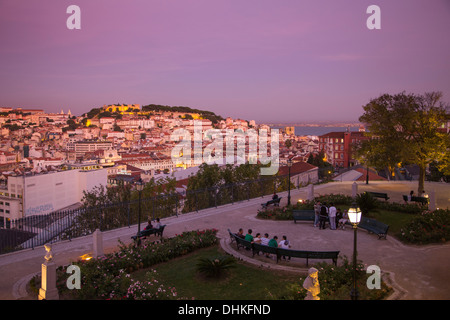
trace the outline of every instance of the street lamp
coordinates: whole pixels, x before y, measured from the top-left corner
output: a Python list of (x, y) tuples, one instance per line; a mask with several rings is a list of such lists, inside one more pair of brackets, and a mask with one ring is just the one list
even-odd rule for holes
[(366, 184), (369, 184), (369, 168), (367, 163), (366, 166)]
[(287, 162), (289, 170), (289, 174), (287, 175), (289, 175), (288, 184), (288, 203), (287, 201), (288, 206), (291, 205), (291, 201), (290, 188), (290, 182), (291, 174), (292, 160), (290, 159), (288, 159)]
[(140, 178), (139, 181), (136, 182), (136, 189), (138, 190), (139, 196), (139, 203), (138, 220), (138, 231), (137, 233), (138, 245), (140, 241), (139, 238), (140, 232), (141, 218), (141, 194), (143, 190), (144, 186), (144, 184)]
[(356, 285), (356, 267), (357, 245), (357, 227), (360, 222), (361, 218), (361, 211), (359, 207), (358, 208), (355, 202), (353, 202), (351, 207), (349, 208), (348, 213), (348, 217), (353, 227), (354, 231), (354, 239), (353, 262), (353, 288), (351, 292), (351, 299), (353, 300), (357, 300), (358, 298), (358, 293)]

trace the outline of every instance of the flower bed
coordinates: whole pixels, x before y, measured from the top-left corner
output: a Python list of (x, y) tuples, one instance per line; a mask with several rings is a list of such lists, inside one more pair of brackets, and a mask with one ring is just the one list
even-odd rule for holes
[(416, 217), (401, 230), (401, 239), (408, 243), (419, 244), (441, 243), (450, 240), (450, 210), (445, 210), (439, 209), (433, 212), (425, 211)]
[[(351, 196), (339, 194), (328, 194), (315, 197), (313, 201), (306, 200), (301, 203), (297, 203), (291, 206), (283, 207), (276, 207), (258, 210), (257, 217), (262, 219), (283, 220), (292, 220), (292, 210), (314, 210), (314, 204), (318, 201), (329, 204), (333, 202), (335, 206), (350, 206), (354, 200)], [(370, 217), (370, 211), (374, 209), (393, 211), (402, 213), (419, 214), (425, 209), (423, 207), (417, 204), (407, 204), (382, 201), (369, 197), (365, 197), (366, 194), (359, 194), (356, 200), (357, 200), (358, 206), (369, 212), (368, 216)]]
[[(67, 266), (58, 268), (57, 279), (57, 285), (60, 294), (70, 299), (153, 299), (177, 299), (176, 289), (159, 283), (155, 272), (148, 272), (145, 281), (136, 281), (131, 278), (131, 273), (140, 269), (148, 268), (155, 264), (167, 261), (201, 248), (212, 246), (218, 242), (216, 229), (207, 229), (209, 230), (185, 232), (172, 238), (165, 239), (159, 243), (144, 242), (140, 247), (134, 244), (126, 245), (120, 242), (119, 251), (106, 255), (102, 258), (85, 261), (78, 261), (72, 264), (80, 266), (81, 280), (81, 288), (69, 290), (66, 285), (68, 277)], [(37, 283), (37, 278), (32, 280)]]

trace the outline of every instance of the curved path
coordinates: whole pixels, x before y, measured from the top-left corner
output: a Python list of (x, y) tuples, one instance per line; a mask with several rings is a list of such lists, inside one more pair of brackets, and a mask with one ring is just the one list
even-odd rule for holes
[[(320, 230), (312, 226), (311, 222), (303, 222), (295, 224), (291, 221), (271, 221), (256, 219), (256, 213), (261, 203), (266, 201), (270, 197), (265, 197), (223, 206), (163, 219), (162, 222), (167, 225), (164, 236), (170, 237), (185, 231), (209, 228), (216, 228), (224, 249), (235, 254), (242, 254), (242, 258), (260, 265), (266, 265), (272, 268), (296, 268), (295, 270), (306, 271), (305, 261), (301, 259), (277, 265), (274, 261), (263, 261), (246, 256), (229, 245), (228, 228), (235, 232), (238, 228), (253, 229), (254, 233), (266, 233), (280, 237), (285, 234), (290, 241), (293, 249), (312, 250), (339, 250), (341, 254), (351, 259), (353, 251), (353, 233), (351, 229), (341, 230)], [(392, 299), (415, 300), (435, 299), (444, 300), (450, 299), (450, 276), (448, 272), (450, 265), (450, 244), (426, 246), (406, 246), (388, 235), (387, 240), (378, 240), (378, 237), (363, 230), (358, 230), (358, 259), (367, 265), (378, 265), (383, 273), (388, 275), (396, 291)], [(0, 256), (0, 299), (27, 299), (25, 288), (28, 281), (33, 275), (39, 273), (45, 251), (42, 246), (33, 250), (25, 250)], [(54, 262), (59, 265), (66, 265), (76, 260), (83, 254), (92, 252), (92, 237), (88, 236), (70, 241), (53, 244)], [(137, 227), (127, 228), (103, 232), (104, 252), (113, 251), (117, 247), (118, 239), (128, 244)], [(315, 195), (333, 193), (351, 193), (351, 184), (338, 183), (315, 186)], [(299, 198), (305, 198), (307, 190), (303, 188), (291, 192), (293, 201)], [(412, 186), (392, 183), (388, 187), (396, 189), (400, 198), (403, 189), (408, 190)], [(360, 189), (367, 186), (375, 190), (377, 186), (373, 183), (368, 186), (360, 185)], [(281, 205), (285, 204), (287, 194), (284, 192)], [(387, 189), (384, 184), (380, 185), (379, 191)], [(450, 185), (444, 193), (449, 191)], [(315, 262), (311, 259), (310, 264)]]

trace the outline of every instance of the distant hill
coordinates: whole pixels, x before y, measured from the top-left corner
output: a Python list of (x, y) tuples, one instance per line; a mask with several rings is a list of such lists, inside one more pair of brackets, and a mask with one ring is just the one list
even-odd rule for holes
[[(142, 106), (141, 110), (134, 110), (134, 112), (139, 113), (157, 113), (164, 112), (183, 113), (184, 115), (188, 115), (195, 114), (200, 116), (200, 118), (210, 120), (214, 124), (218, 123), (219, 121), (224, 120), (222, 116), (214, 114), (214, 112), (203, 110), (182, 106), (171, 106), (152, 104)], [(83, 115), (90, 119), (95, 117), (98, 118), (106, 117), (110, 117), (121, 118), (121, 112), (115, 112), (105, 111), (104, 108), (93, 108), (88, 112)]]
[(220, 121), (225, 119), (219, 115), (217, 115), (213, 112), (204, 110), (196, 109), (184, 106), (170, 106), (153, 104), (142, 106), (142, 112), (148, 111), (153, 112), (178, 112), (188, 114), (199, 114), (202, 118), (211, 120), (214, 124)]

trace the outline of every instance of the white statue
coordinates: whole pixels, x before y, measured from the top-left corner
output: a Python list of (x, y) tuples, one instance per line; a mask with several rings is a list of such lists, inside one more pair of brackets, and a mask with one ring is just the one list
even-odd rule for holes
[(303, 288), (307, 289), (307, 294), (305, 298), (305, 300), (320, 300), (320, 296), (319, 298), (318, 295), (320, 292), (320, 287), (318, 279), (318, 270), (315, 268), (310, 268), (308, 271), (308, 276), (303, 283)]
[(47, 244), (45, 245), (44, 246), (44, 247), (47, 253), (46, 253), (45, 257), (44, 257), (47, 262), (51, 262), (53, 257), (52, 255), (51, 246), (52, 245)]

